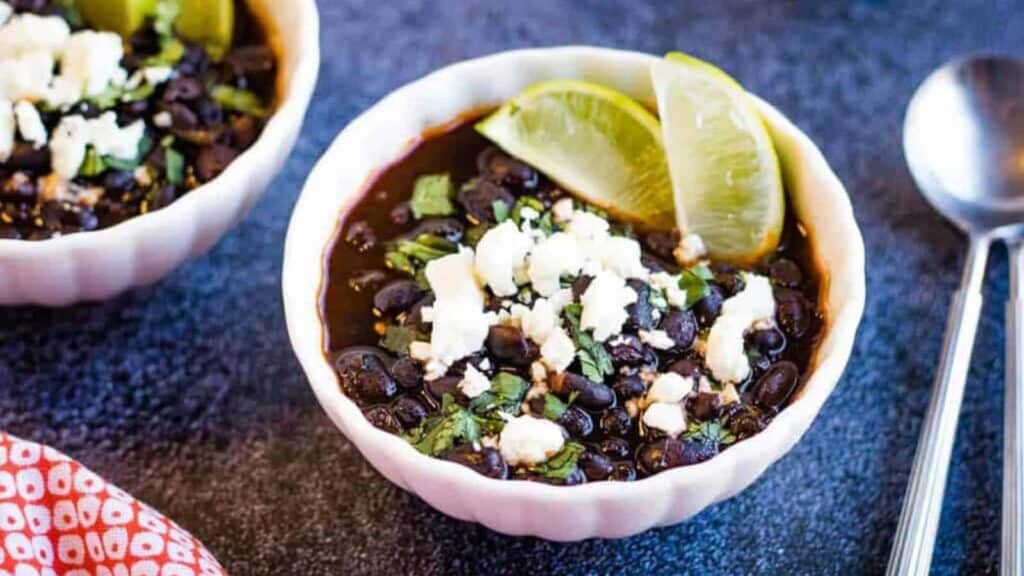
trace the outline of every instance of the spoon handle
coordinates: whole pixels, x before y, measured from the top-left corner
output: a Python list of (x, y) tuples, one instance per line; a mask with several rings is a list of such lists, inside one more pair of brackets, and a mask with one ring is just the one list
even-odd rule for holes
[(921, 433), (887, 571), (888, 576), (924, 576), (928, 575), (941, 512), (943, 497), (956, 428), (982, 303), (981, 289), (991, 240), (988, 236), (971, 236), (961, 287), (954, 297), (946, 329), (942, 354), (931, 400)]
[(1021, 576), (1024, 565), (1024, 467), (1024, 283), (1024, 244), (1017, 242), (1010, 245), (1010, 291), (1006, 311), (1006, 358), (1002, 522), (1002, 544), (1001, 575), (1006, 576)]

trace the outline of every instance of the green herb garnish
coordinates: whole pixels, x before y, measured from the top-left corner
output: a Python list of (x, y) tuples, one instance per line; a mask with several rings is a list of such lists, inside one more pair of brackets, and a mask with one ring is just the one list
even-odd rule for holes
[(575, 442), (567, 442), (561, 451), (542, 464), (532, 467), (532, 471), (546, 478), (561, 480), (565, 480), (576, 471), (578, 459), (585, 451), (584, 446)]
[(403, 239), (398, 241), (396, 249), (399, 252), (424, 264), (428, 262), (454, 253), (458, 251), (458, 246), (454, 243), (442, 237), (432, 234), (421, 234), (413, 240)]
[(470, 443), (478, 441), (481, 435), (481, 422), (480, 418), (458, 405), (450, 394), (444, 394), (442, 401), (442, 406), (439, 414), (429, 418), (420, 426), (409, 432), (404, 438), (415, 448), (422, 453), (432, 456), (438, 456), (444, 454), (457, 443)]
[(497, 200), (492, 203), (492, 209), (496, 222), (500, 224), (509, 218), (510, 212), (510, 207), (504, 200)]
[(384, 335), (379, 344), (381, 347), (399, 355), (408, 355), (410, 344), (415, 341), (420, 340), (422, 335), (415, 329), (407, 327), (389, 324)]
[(553, 421), (558, 421), (575, 400), (579, 393), (578, 391), (571, 392), (567, 402), (563, 401), (551, 392), (545, 394), (543, 412), (544, 418)]
[(472, 410), (479, 413), (497, 410), (504, 412), (515, 412), (522, 401), (529, 386), (525, 380), (513, 374), (505, 372), (499, 372), (491, 382), (491, 388), (473, 399), (469, 405)]
[(388, 267), (399, 272), (405, 273), (411, 276), (415, 276), (417, 271), (416, 268), (408, 256), (400, 252), (394, 251), (389, 251), (385, 256), (385, 262)]
[(700, 265), (684, 270), (680, 273), (679, 288), (686, 293), (686, 301), (685, 305), (688, 309), (705, 297), (710, 291), (708, 281), (712, 280), (714, 276), (710, 269), (703, 265)]
[(511, 217), (517, 225), (521, 225), (522, 221), (522, 212), (524, 208), (531, 208), (539, 215), (545, 211), (545, 206), (539, 199), (529, 196), (520, 196), (512, 208)]
[(426, 216), (447, 216), (456, 212), (451, 200), (454, 194), (454, 189), (448, 173), (420, 176), (415, 182), (410, 205), (415, 219), (421, 219)]
[(590, 335), (580, 329), (580, 319), (582, 312), (582, 305), (578, 303), (571, 303), (564, 308), (564, 313), (577, 347), (577, 355), (583, 375), (593, 382), (603, 382), (605, 377), (614, 373), (614, 367), (609, 354), (602, 343), (598, 342)]
[(693, 440), (706, 444), (727, 445), (734, 443), (737, 439), (723, 422), (716, 420), (701, 422), (691, 422), (683, 436), (684, 439)]
[(83, 177), (93, 177), (98, 176), (106, 171), (108, 167), (102, 156), (101, 157), (91, 145), (86, 149), (86, 154), (79, 170), (79, 175)]
[(213, 87), (210, 93), (211, 98), (224, 109), (230, 110), (253, 116), (262, 118), (268, 116), (268, 111), (259, 97), (251, 91), (237, 88), (225, 85), (218, 85)]
[(166, 177), (169, 182), (177, 186), (182, 185), (184, 181), (184, 177), (185, 159), (183, 155), (172, 147), (169, 146), (165, 148), (165, 167)]

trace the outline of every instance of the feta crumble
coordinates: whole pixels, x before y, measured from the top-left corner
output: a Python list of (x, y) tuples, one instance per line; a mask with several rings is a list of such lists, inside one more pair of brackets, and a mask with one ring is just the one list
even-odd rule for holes
[(642, 421), (648, 427), (660, 430), (664, 432), (671, 437), (675, 437), (686, 430), (686, 420), (684, 411), (681, 405), (673, 403), (653, 403), (643, 413)]
[(499, 436), (499, 450), (503, 458), (509, 465), (514, 466), (522, 464), (529, 465), (541, 464), (559, 452), (563, 447), (565, 442), (564, 433), (560, 426), (548, 420), (534, 417), (529, 415), (522, 415), (507, 421)]
[(562, 327), (555, 327), (546, 339), (540, 349), (542, 362), (552, 371), (558, 373), (564, 372), (572, 363), (575, 357), (576, 351), (575, 344)]
[(575, 237), (567, 233), (557, 232), (538, 243), (530, 254), (528, 264), (528, 275), (534, 290), (543, 296), (549, 296), (561, 289), (560, 280), (563, 275), (575, 275), (579, 273), (583, 264), (582, 258)]
[(707, 337), (705, 363), (716, 380), (723, 383), (740, 383), (749, 376), (750, 368), (749, 361), (746, 354), (744, 337), (747, 330), (758, 322), (772, 320), (775, 312), (775, 302), (770, 282), (766, 277), (753, 274), (744, 274), (745, 286), (743, 290), (723, 303), (720, 316), (716, 320)]
[(559, 200), (553, 204), (551, 209), (555, 221), (559, 223), (564, 223), (569, 221), (572, 219), (574, 212), (574, 203), (572, 199), (567, 197)]
[(656, 349), (663, 350), (667, 350), (674, 347), (675, 343), (665, 330), (641, 330), (638, 331), (638, 336), (642, 342)]
[(16, 129), (16, 120), (13, 105), (9, 100), (0, 100), (0, 161), (5, 161), (9, 158), (14, 146)]
[(48, 137), (47, 130), (37, 109), (30, 103), (26, 101), (21, 101), (16, 104), (14, 110), (17, 119), (18, 129), (23, 139), (32, 144), (37, 149), (41, 148), (46, 145)]
[(119, 66), (124, 54), (121, 37), (111, 32), (97, 32), (90, 29), (73, 33), (64, 44), (60, 76), (71, 81), (87, 96), (92, 96), (104, 91), (111, 85), (122, 85), (126, 80), (126, 71)]
[(471, 365), (467, 365), (463, 378), (458, 385), (459, 390), (468, 398), (473, 399), (489, 390), (491, 386), (489, 379), (481, 372)]
[(492, 290), (497, 296), (510, 296), (519, 292), (515, 277), (515, 271), (523, 267), (533, 244), (529, 236), (521, 231), (510, 219), (486, 232), (477, 245), (475, 263), (476, 273)]
[(662, 403), (679, 403), (687, 396), (692, 393), (694, 386), (693, 378), (689, 377), (684, 377), (674, 372), (667, 372), (657, 376), (651, 386), (646, 396), (646, 402), (649, 404)]
[(642, 251), (639, 242), (633, 239), (624, 237), (610, 236), (602, 241), (598, 249), (603, 267), (608, 270), (624, 278), (643, 278), (647, 277), (647, 271), (641, 260)]
[(144, 134), (145, 126), (141, 120), (123, 128), (117, 125), (115, 112), (107, 112), (97, 118), (88, 120), (79, 115), (64, 116), (54, 131), (50, 141), (51, 161), (54, 173), (68, 180), (76, 176), (85, 158), (87, 147), (91, 145), (100, 156), (109, 156), (125, 160), (132, 160), (138, 155), (139, 143)]
[(621, 333), (622, 327), (628, 317), (627, 306), (636, 302), (638, 296), (635, 291), (627, 286), (624, 279), (612, 273), (602, 271), (596, 275), (582, 296), (581, 301), (583, 307), (580, 323), (581, 329), (592, 330), (594, 339), (603, 343), (610, 337)]
[(11, 17), (0, 29), (0, 59), (17, 58), (26, 54), (35, 53), (44, 54), (52, 58), (58, 55), (63, 51), (65, 42), (71, 34), (69, 25), (61, 16), (41, 16), (31, 13), (23, 13)]
[(706, 247), (701, 237), (696, 234), (691, 233), (683, 236), (678, 245), (673, 252), (674, 257), (681, 266), (689, 267), (701, 261), (707, 254)]

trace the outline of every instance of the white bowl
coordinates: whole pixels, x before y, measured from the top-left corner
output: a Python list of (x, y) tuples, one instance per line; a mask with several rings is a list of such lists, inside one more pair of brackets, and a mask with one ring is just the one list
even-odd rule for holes
[(109, 228), (41, 241), (0, 240), (0, 305), (33, 304), (55, 306), (106, 299), (128, 289), (156, 282), (188, 259), (204, 253), (253, 206), (291, 152), (313, 92), (319, 69), (319, 17), (314, 0), (247, 0), (266, 29), (279, 60), (277, 108), (257, 141), (231, 164), (221, 175), (160, 210), (139, 216)]
[(570, 487), (489, 479), (460, 465), (424, 456), (398, 437), (374, 428), (351, 400), (341, 393), (337, 377), (324, 353), (324, 328), (319, 309), (325, 259), (343, 209), (355, 202), (372, 172), (398, 158), (409, 143), (427, 128), (444, 123), (471, 109), (499, 104), (534, 83), (558, 78), (581, 78), (607, 85), (654, 105), (648, 67), (656, 58), (646, 54), (588, 47), (567, 47), (506, 52), (453, 65), (396, 90), (348, 125), (315, 167), (295, 208), (286, 243), (282, 287), (291, 342), (318, 399), (333, 421), (382, 475), (449, 516), (480, 523), (499, 532), (567, 541), (596, 537), (624, 537), (655, 527), (679, 522), (747, 487), (772, 463), (788, 451), (805, 432), (837, 382), (847, 362), (863, 310), (865, 293), (863, 243), (845, 190), (815, 145), (772, 106), (759, 101), (782, 158), (793, 209), (810, 234), (824, 279), (821, 298), (828, 311), (827, 324), (811, 376), (792, 403), (763, 431), (699, 465), (673, 469), (633, 483), (602, 482)]

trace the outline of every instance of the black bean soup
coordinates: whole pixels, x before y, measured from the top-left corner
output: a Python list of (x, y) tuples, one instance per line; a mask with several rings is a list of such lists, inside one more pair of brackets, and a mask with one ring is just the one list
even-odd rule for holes
[[(560, 485), (607, 480), (631, 481), (671, 468), (699, 463), (762, 431), (789, 402), (807, 376), (824, 318), (817, 304), (820, 281), (809, 251), (809, 242), (791, 214), (779, 249), (766, 261), (748, 270), (706, 261), (681, 269), (672, 254), (680, 238), (665, 232), (643, 233), (574, 199), (574, 214), (583, 211), (609, 221), (609, 234), (640, 241), (644, 268), (680, 283), (687, 301), (667, 304), (664, 284), (631, 277), (626, 284), (637, 294), (619, 333), (600, 342), (580, 324), (581, 305), (593, 280), (586, 271), (560, 278), (563, 301), (558, 323), (571, 342), (572, 359), (564, 370), (544, 370), (548, 348), (527, 337), (526, 320), (514, 320), (515, 309), (524, 314), (539, 297), (520, 276), (515, 294), (498, 297), (490, 287), (484, 288), (484, 311), (495, 313), (480, 349), (446, 366), (433, 366), (415, 349), (431, 338), (434, 301), (427, 264), (483, 242), (481, 238), (505, 222), (530, 228), (540, 241), (568, 226), (554, 214), (567, 194), (533, 168), (502, 153), (474, 131), (473, 116), (425, 134), (404, 157), (378, 173), (342, 217), (338, 236), (329, 253), (321, 308), (326, 326), (326, 351), (339, 376), (341, 388), (377, 427), (405, 438), (423, 453), (457, 462), (489, 477), (540, 481)], [(750, 372), (741, 382), (719, 382), (704, 361), (709, 333), (729, 299), (745, 289), (748, 272), (762, 276), (775, 302), (775, 315), (744, 332), (741, 347)], [(653, 409), (654, 388), (679, 389), (680, 382), (686, 385), (661, 408), (677, 428), (645, 413)]]
[[(0, 164), (0, 239), (38, 240), (109, 227), (131, 218), (162, 208), (217, 176), (259, 137), (271, 112), (275, 98), (277, 62), (264, 31), (243, 0), (237, 0), (233, 44), (222, 54), (213, 54), (207, 47), (178, 38), (171, 25), (150, 19), (125, 42), (122, 63), (128, 82), (61, 107), (45, 102), (34, 103), (49, 135), (57, 133), (62, 119), (72, 114), (90, 121), (112, 111), (121, 129), (141, 120), (145, 131), (134, 158), (104, 156), (91, 146), (76, 174), (53, 180), (52, 141), (38, 145), (18, 140), (6, 161)], [(17, 16), (24, 13), (63, 17), (74, 32), (90, 28), (69, 3), (52, 0), (8, 0)]]

